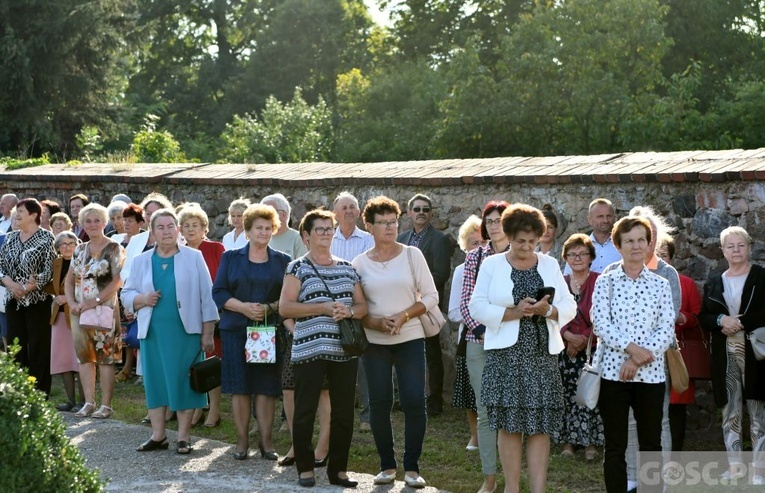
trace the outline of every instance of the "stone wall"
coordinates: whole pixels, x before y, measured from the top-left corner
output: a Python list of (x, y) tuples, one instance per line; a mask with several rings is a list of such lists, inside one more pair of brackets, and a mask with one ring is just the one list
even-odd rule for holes
[[(676, 267), (698, 282), (700, 289), (710, 272), (724, 267), (718, 236), (721, 229), (734, 224), (745, 227), (755, 239), (753, 254), (755, 262), (765, 261), (765, 248), (760, 240), (765, 234), (765, 174), (760, 171), (762, 150), (738, 151), (738, 160), (722, 153), (635, 154), (554, 158), (439, 161), (403, 163), (272, 165), (213, 165), (205, 164), (117, 165), (92, 164), (75, 167), (56, 165), (0, 173), (0, 183), (4, 190), (23, 196), (54, 199), (63, 204), (72, 193), (81, 192), (104, 204), (116, 193), (127, 193), (136, 203), (151, 191), (162, 192), (174, 202), (198, 201), (211, 217), (210, 238), (219, 239), (227, 232), (226, 215), (230, 201), (241, 196), (256, 201), (269, 193), (282, 192), (292, 201), (294, 225), (306, 211), (319, 206), (331, 207), (334, 196), (347, 189), (362, 203), (380, 194), (395, 198), (405, 211), (407, 200), (416, 193), (427, 193), (435, 203), (435, 227), (450, 234), (455, 241), (460, 224), (471, 214), (479, 214), (484, 204), (494, 198), (540, 206), (550, 202), (560, 217), (559, 237), (564, 240), (572, 233), (587, 230), (587, 206), (596, 196), (611, 199), (620, 217), (637, 205), (651, 205), (676, 228)], [(699, 407), (693, 410), (688, 429), (709, 427), (716, 415), (705, 385), (699, 385)], [(456, 326), (441, 334), (449, 383), (452, 379)], [(455, 249), (452, 265), (462, 263), (465, 254)], [(410, 228), (408, 219), (402, 219), (401, 230)]]

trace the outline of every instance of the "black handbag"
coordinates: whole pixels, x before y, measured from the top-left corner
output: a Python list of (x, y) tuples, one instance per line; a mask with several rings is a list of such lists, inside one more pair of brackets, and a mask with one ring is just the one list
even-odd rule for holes
[[(189, 367), (189, 371), (190, 385), (193, 390), (200, 393), (206, 393), (215, 388), (221, 385), (221, 359), (215, 355), (202, 361), (194, 363)], [(202, 351), (201, 348), (194, 359), (196, 359)]]
[[(349, 356), (360, 356), (368, 349), (369, 343), (360, 320), (352, 318), (345, 318), (337, 322), (339, 327), (340, 335), (340, 343), (345, 353)], [(330, 296), (335, 299), (333, 294), (313, 263), (306, 258), (306, 262), (311, 265), (319, 279), (321, 280)]]

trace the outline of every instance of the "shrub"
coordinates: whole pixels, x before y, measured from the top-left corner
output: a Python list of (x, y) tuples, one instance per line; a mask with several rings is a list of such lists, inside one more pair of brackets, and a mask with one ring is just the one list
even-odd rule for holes
[(67, 438), (63, 421), (44, 394), (34, 388), (34, 380), (11, 358), (19, 349), (12, 346), (10, 354), (0, 353), (0, 440), (0, 449), (2, 453), (0, 460), (0, 482), (2, 491), (23, 492), (65, 492), (80, 493), (99, 492), (102, 488), (98, 472), (87, 468), (79, 451)]
[(7, 157), (0, 158), (0, 165), (4, 166), (7, 171), (24, 168), (40, 166), (50, 164), (50, 160), (47, 153), (42, 156), (43, 157), (35, 158), (22, 159)]
[(154, 115), (148, 115), (141, 131), (135, 134), (132, 145), (132, 151), (135, 155), (137, 162), (154, 163), (172, 163), (183, 162), (185, 159), (178, 142), (170, 132), (157, 130), (156, 125), (158, 117)]

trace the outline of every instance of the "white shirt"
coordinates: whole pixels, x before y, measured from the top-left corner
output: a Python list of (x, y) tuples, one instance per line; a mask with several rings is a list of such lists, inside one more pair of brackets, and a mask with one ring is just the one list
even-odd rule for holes
[(235, 231), (233, 230), (223, 236), (222, 243), (226, 251), (231, 250), (238, 249), (243, 247), (249, 242), (244, 231), (241, 232), (238, 237), (235, 238)]
[(651, 272), (645, 266), (636, 279), (629, 278), (621, 265), (599, 276), (595, 284), (591, 314), (594, 334), (599, 338), (598, 347), (593, 361), (600, 362), (602, 379), (618, 381), (621, 367), (631, 356), (624, 350), (631, 342), (651, 351), (655, 358), (653, 362), (638, 369), (632, 382), (660, 383), (665, 381), (665, 359), (664, 354), (675, 338), (674, 325), (674, 310), (671, 290), (667, 280)]
[(6, 219), (6, 218), (3, 217), (0, 221), (0, 232), (5, 233), (9, 232), (11, 227), (12, 221), (10, 217)]
[(339, 227), (336, 229), (331, 246), (331, 254), (344, 260), (351, 261), (357, 256), (374, 247), (374, 240), (370, 233), (363, 231), (356, 226), (350, 237), (345, 238)]
[[(592, 263), (590, 270), (601, 274), (605, 268), (612, 263), (621, 261), (622, 259), (621, 255), (615, 246), (610, 236), (608, 238), (603, 244), (599, 243), (593, 233), (589, 235), (589, 236), (594, 246), (596, 254), (595, 259), (592, 259)], [(567, 263), (563, 271), (564, 275), (571, 275), (571, 268)]]

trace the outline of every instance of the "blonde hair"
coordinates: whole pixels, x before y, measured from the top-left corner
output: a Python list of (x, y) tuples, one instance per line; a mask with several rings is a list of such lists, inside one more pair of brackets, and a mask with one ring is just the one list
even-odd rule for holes
[(474, 214), (469, 216), (459, 229), (458, 243), (461, 250), (467, 251), (468, 243), (468, 238), (472, 233), (481, 231), (482, 219)]
[(183, 206), (178, 213), (178, 220), (181, 227), (186, 221), (198, 218), (206, 234), (208, 232), (209, 220), (208, 216), (198, 203), (191, 203)]
[(262, 204), (253, 204), (247, 207), (243, 214), (243, 223), (245, 231), (249, 231), (254, 223), (257, 219), (265, 219), (270, 221), (272, 225), (272, 231), (275, 232), (280, 228), (281, 224), (276, 209), (270, 205), (266, 205), (261, 203)]

